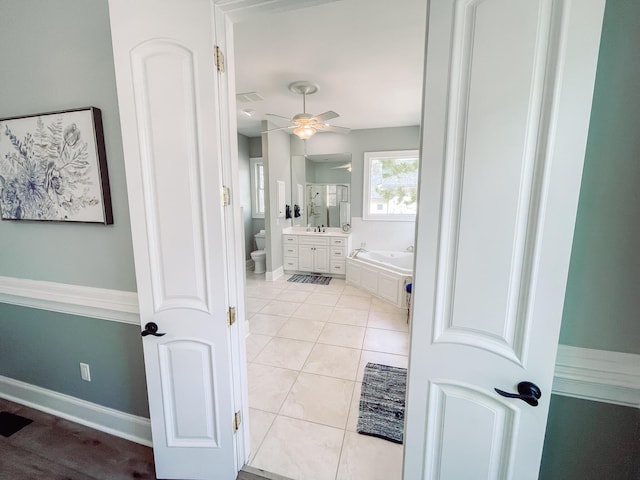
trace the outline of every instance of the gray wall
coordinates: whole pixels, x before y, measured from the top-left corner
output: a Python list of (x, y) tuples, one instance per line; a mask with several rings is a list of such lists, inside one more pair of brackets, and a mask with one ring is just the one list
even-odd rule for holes
[[(0, 222), (0, 237), (2, 241), (0, 252), (0, 275), (132, 291), (136, 291), (120, 128), (114, 74), (107, 4), (107, 0), (57, 0), (53, 2), (41, 0), (5, 1), (0, 6), (0, 38), (2, 67), (0, 71), (0, 118), (94, 105), (102, 110), (110, 184), (113, 201), (114, 225), (110, 226), (73, 223), (19, 222)], [(7, 141), (3, 134), (0, 141)]]
[[(640, 354), (640, 294), (640, 218), (638, 211), (640, 172), (640, 65), (637, 58), (640, 41), (640, 3), (636, 0), (614, 0), (606, 4), (593, 105), (560, 339), (560, 343), (580, 347)], [(543, 480), (588, 480), (613, 479), (628, 480), (640, 478), (640, 409), (619, 406), (553, 395), (551, 402), (540, 476)]]
[[(275, 271), (283, 266), (282, 245), (282, 230), (286, 227), (291, 226), (291, 220), (277, 217), (277, 207), (276, 202), (277, 194), (276, 181), (283, 181), (285, 185), (285, 203), (290, 205), (291, 193), (291, 161), (290, 135), (282, 131), (275, 131), (262, 135), (262, 155), (264, 163), (265, 183), (265, 198), (267, 199), (265, 209), (266, 239), (266, 269), (267, 273)], [(263, 131), (268, 129), (264, 124)]]
[(639, 214), (640, 184), (640, 63), (638, 53), (640, 42), (640, 2), (636, 0), (616, 0), (607, 2), (606, 6), (592, 114), (568, 282), (560, 342), (573, 346), (640, 354), (640, 252), (640, 218)]
[(238, 134), (238, 164), (239, 190), (240, 202), (243, 214), (244, 248), (244, 256), (245, 260), (250, 259), (250, 254), (253, 250), (253, 235), (252, 220), (251, 201), (250, 174), (249, 138), (243, 135)]
[[(102, 110), (110, 184), (113, 199), (114, 225), (34, 222), (0, 222), (0, 276), (14, 277), (131, 291), (136, 289), (122, 150), (108, 14), (107, 0), (3, 0), (0, 6), (0, 57), (3, 66), (0, 70), (0, 116), (4, 117), (95, 105)], [(126, 412), (146, 416), (148, 412), (139, 327), (131, 325), (0, 304), (0, 374), (29, 383)], [(80, 381), (79, 362), (90, 363), (93, 382)]]

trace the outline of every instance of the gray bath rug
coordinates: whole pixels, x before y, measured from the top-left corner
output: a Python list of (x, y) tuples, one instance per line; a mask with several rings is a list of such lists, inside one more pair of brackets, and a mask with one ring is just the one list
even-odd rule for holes
[(363, 434), (377, 437), (397, 443), (403, 443), (403, 438), (405, 403), (407, 369), (372, 363), (368, 363), (365, 368), (362, 386), (357, 427), (357, 432)]
[(317, 275), (294, 274), (288, 280), (288, 282), (303, 283), (313, 284), (328, 285), (332, 277)]
[(2, 411), (0, 414), (0, 435), (5, 437), (9, 437), (26, 426), (33, 422), (32, 420), (9, 412)]

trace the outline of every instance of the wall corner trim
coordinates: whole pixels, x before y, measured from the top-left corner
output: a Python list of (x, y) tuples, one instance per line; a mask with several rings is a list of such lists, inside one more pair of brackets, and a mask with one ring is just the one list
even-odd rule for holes
[(0, 276), (0, 303), (4, 303), (27, 307), (119, 322), (140, 325), (137, 293), (84, 286)]
[(10, 401), (30, 407), (106, 433), (148, 446), (152, 446), (151, 427), (149, 419), (126, 413), (30, 384), (6, 377), (0, 375), (0, 397)]
[(553, 393), (583, 399), (609, 403), (636, 408), (640, 408), (640, 355), (576, 347), (561, 344), (558, 349), (553, 386)]
[(284, 271), (283, 266), (278, 267), (278, 268), (271, 272), (267, 271), (265, 275), (265, 280), (270, 281), (274, 281), (278, 279), (284, 275)]

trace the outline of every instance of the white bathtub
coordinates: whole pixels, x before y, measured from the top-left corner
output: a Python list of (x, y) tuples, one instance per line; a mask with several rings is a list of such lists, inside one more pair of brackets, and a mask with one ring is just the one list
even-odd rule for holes
[(371, 251), (369, 252), (357, 252), (346, 260), (346, 283), (356, 286), (401, 308), (406, 308), (406, 293), (405, 284), (412, 282), (413, 270), (413, 252), (381, 251)]

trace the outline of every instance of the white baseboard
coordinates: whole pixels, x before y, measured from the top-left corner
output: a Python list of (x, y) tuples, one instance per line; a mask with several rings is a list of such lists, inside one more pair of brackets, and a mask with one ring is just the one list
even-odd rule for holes
[(575, 347), (564, 345), (559, 345), (553, 384), (553, 393), (578, 398), (632, 407), (640, 409), (640, 355)]
[(106, 433), (148, 446), (152, 446), (150, 419), (122, 412), (90, 402), (56, 392), (6, 377), (0, 375), (0, 397), (10, 401), (30, 407)]
[(265, 280), (270, 281), (274, 281), (283, 276), (284, 275), (284, 271), (283, 266), (279, 267), (275, 270), (271, 272), (267, 271), (265, 275)]
[(9, 277), (0, 277), (0, 303), (4, 303), (45, 310), (138, 325), (140, 324), (137, 293), (91, 287)]

